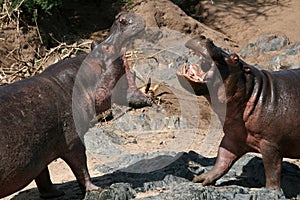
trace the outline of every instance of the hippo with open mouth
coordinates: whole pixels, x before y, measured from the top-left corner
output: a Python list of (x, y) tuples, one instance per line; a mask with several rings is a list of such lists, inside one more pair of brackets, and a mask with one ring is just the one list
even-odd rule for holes
[(95, 43), (93, 50), (90, 54), (64, 60), (48, 67), (43, 73), (35, 76), (0, 88), (0, 178), (0, 198), (7, 196), (23, 188), (35, 179), (41, 197), (48, 198), (64, 195), (62, 191), (57, 190), (51, 181), (47, 165), (57, 158), (62, 158), (71, 168), (83, 193), (100, 188), (92, 183), (87, 167), (85, 149), (83, 137), (87, 131), (94, 116), (110, 108), (112, 95), (114, 88), (121, 77), (125, 76), (127, 88), (127, 96), (129, 104), (133, 107), (142, 107), (150, 104), (145, 95), (139, 91), (133, 81), (125, 55), (126, 45), (145, 29), (145, 22), (141, 17), (133, 13), (122, 12), (117, 17), (111, 29), (109, 37), (99, 44)]
[(236, 53), (229, 53), (214, 45), (212, 41), (203, 36), (199, 36), (190, 40), (186, 43), (186, 47), (193, 50), (200, 57), (200, 62), (196, 64), (187, 63), (182, 67), (182, 71), (177, 74), (178, 79), (180, 83), (184, 88), (197, 95), (202, 95), (207, 99), (223, 125), (224, 136), (220, 144), (216, 162), (213, 168), (207, 172), (194, 177), (193, 182), (201, 182), (205, 185), (213, 184), (228, 171), (235, 162), (242, 156), (248, 152), (256, 152), (261, 153), (265, 169), (266, 179), (266, 188), (280, 190), (280, 183), (283, 157), (294, 158), (300, 158), (300, 69), (287, 70), (275, 72), (260, 70), (242, 61)]

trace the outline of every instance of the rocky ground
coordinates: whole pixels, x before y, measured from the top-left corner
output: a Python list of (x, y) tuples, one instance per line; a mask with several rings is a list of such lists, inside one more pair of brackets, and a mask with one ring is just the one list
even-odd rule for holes
[[(298, 186), (300, 182), (299, 160), (286, 160), (283, 167), (282, 183), (283, 193), (268, 191), (263, 188), (265, 181), (263, 165), (259, 155), (249, 154), (240, 159), (228, 173), (213, 186), (203, 187), (190, 181), (193, 175), (204, 172), (213, 166), (219, 142), (222, 137), (221, 126), (205, 100), (184, 91), (179, 85), (175, 75), (181, 64), (188, 60), (192, 62), (198, 59), (184, 47), (184, 42), (195, 35), (202, 34), (213, 39), (217, 44), (234, 50), (249, 63), (256, 64), (261, 68), (272, 70), (295, 68), (299, 66), (300, 45), (299, 44), (300, 29), (296, 11), (300, 4), (298, 0), (262, 1), (219, 1), (215, 0), (213, 5), (210, 1), (162, 1), (137, 1), (132, 5), (127, 7), (143, 16), (147, 22), (148, 29), (144, 38), (135, 42), (132, 51), (128, 51), (128, 58), (137, 76), (137, 84), (142, 88), (151, 77), (151, 88), (147, 95), (154, 102), (151, 107), (135, 110), (130, 109), (125, 105), (114, 105), (86, 135), (85, 140), (88, 156), (88, 163), (93, 180), (97, 184), (107, 189), (103, 192), (92, 192), (83, 197), (73, 175), (66, 164), (61, 159), (57, 160), (49, 166), (52, 178), (59, 188), (65, 191), (66, 195), (57, 199), (150, 199), (284, 199), (289, 198), (300, 199), (300, 191)], [(39, 199), (35, 184), (31, 183), (27, 188), (4, 199)], [(91, 39), (102, 38), (106, 30), (90, 34)], [(8, 64), (12, 62), (10, 56), (6, 60), (1, 58), (1, 63)]]

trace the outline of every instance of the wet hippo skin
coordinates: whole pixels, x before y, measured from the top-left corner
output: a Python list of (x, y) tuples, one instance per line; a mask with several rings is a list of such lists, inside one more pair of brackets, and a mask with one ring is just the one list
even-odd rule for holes
[(149, 105), (149, 101), (135, 86), (124, 54), (127, 43), (139, 34), (144, 31), (145, 23), (143, 19), (134, 13), (126, 13), (122, 12), (117, 17), (111, 29), (109, 37), (99, 44), (95, 44), (91, 53), (86, 56), (80, 56), (62, 61), (50, 66), (41, 74), (0, 88), (0, 192), (0, 198), (7, 196), (23, 188), (34, 179), (42, 197), (47, 198), (63, 195), (62, 191), (57, 190), (51, 182), (47, 165), (57, 158), (62, 158), (71, 168), (78, 182), (83, 193), (87, 191), (101, 188), (96, 186), (91, 182), (87, 167), (85, 149), (83, 141), (83, 136), (90, 126), (90, 122), (95, 115), (110, 108), (112, 91), (119, 80), (124, 74), (130, 98), (130, 103), (134, 108)]
[(300, 158), (300, 69), (287, 70), (275, 72), (260, 70), (255, 67), (250, 65), (239, 59), (238, 55), (234, 53), (228, 53), (220, 48), (215, 46), (212, 41), (202, 36), (189, 40), (185, 46), (191, 49), (200, 57), (200, 63), (196, 64), (189, 63), (183, 66), (182, 71), (177, 74), (179, 81), (183, 87), (197, 95), (201, 95), (207, 98), (218, 117), (223, 125), (224, 136), (219, 147), (216, 163), (212, 169), (207, 172), (194, 177), (194, 182), (201, 182), (205, 185), (213, 184), (229, 170), (236, 160), (248, 152), (257, 152), (261, 153), (265, 169), (266, 179), (266, 188), (280, 190), (280, 184), (282, 164), (283, 157), (294, 158)]

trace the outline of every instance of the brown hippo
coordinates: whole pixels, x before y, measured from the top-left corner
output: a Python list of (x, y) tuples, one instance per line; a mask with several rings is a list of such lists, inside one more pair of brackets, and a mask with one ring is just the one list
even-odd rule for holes
[(221, 121), (225, 135), (222, 140), (218, 150), (217, 160), (214, 166), (210, 171), (194, 177), (193, 182), (201, 182), (205, 185), (213, 184), (230, 169), (234, 162), (247, 152), (257, 152), (261, 153), (265, 169), (266, 179), (266, 188), (280, 190), (280, 182), (283, 157), (296, 158), (300, 158), (300, 69), (287, 70), (275, 72), (260, 70), (240, 60), (237, 54), (233, 53), (228, 53), (214, 45), (212, 41), (202, 36), (189, 40), (185, 46), (191, 49), (201, 58), (200, 68), (197, 64), (187, 64), (183, 66), (181, 73), (177, 74), (179, 81), (183, 87), (198, 95), (203, 95), (209, 102)]
[(122, 12), (117, 17), (111, 29), (109, 37), (101, 43), (96, 45), (91, 53), (86, 56), (81, 56), (65, 60), (50, 66), (41, 74), (0, 88), (0, 177), (0, 198), (7, 196), (23, 188), (33, 180), (35, 180), (41, 197), (48, 198), (63, 195), (62, 191), (57, 190), (51, 182), (47, 165), (57, 158), (62, 158), (71, 168), (78, 182), (83, 193), (87, 191), (101, 188), (96, 186), (91, 182), (86, 162), (86, 157), (83, 136), (90, 126), (90, 122), (97, 113), (104, 111), (110, 107), (112, 91), (118, 80), (126, 73), (130, 104), (135, 107), (141, 107), (149, 104), (147, 98), (137, 90), (132, 78), (124, 55), (126, 43), (145, 30), (145, 23), (143, 19), (134, 13), (126, 13)]

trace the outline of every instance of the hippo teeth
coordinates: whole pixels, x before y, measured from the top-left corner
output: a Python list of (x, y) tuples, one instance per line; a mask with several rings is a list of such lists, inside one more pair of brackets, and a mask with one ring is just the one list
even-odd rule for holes
[(198, 73), (200, 72), (197, 70), (201, 68), (196, 64), (186, 63), (184, 64), (183, 64), (181, 72), (182, 74), (191, 80), (195, 82), (204, 82), (203, 76), (204, 78), (205, 76), (205, 74)]

